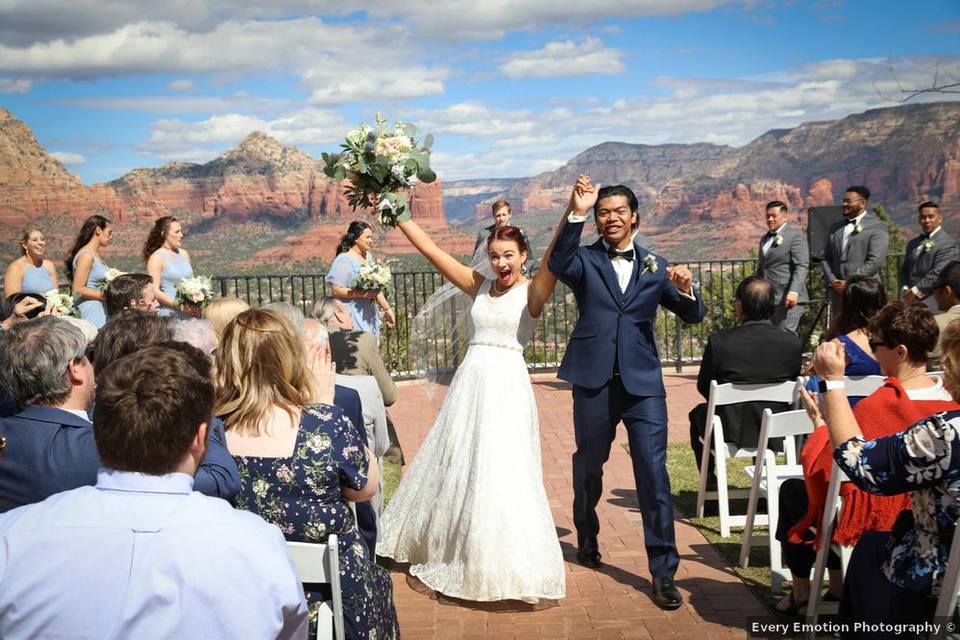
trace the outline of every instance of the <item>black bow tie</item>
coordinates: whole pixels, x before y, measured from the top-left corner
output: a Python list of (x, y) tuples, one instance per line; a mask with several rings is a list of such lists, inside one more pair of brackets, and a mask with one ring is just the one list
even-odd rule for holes
[(634, 250), (630, 249), (625, 251), (619, 251), (612, 247), (608, 247), (606, 251), (607, 255), (611, 258), (620, 257), (630, 261), (634, 261)]
[(849, 218), (845, 220), (845, 224), (851, 224), (851, 225), (856, 223), (856, 218)]
[(776, 237), (777, 233), (774, 231), (769, 231), (765, 234), (764, 239), (765, 241), (772, 238)]

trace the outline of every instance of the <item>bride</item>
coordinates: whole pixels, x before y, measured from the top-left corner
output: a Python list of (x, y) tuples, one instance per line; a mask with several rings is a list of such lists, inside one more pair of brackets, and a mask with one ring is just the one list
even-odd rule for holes
[(472, 328), (468, 348), (432, 428), (381, 518), (377, 554), (409, 565), (409, 573), (438, 593), (470, 601), (523, 600), (529, 602), (560, 599), (566, 594), (563, 558), (543, 484), (537, 407), (523, 354), (524, 345), (533, 335), (534, 323), (552, 294), (557, 280), (547, 268), (552, 242), (536, 274), (528, 281), (521, 271), (530, 251), (522, 231), (511, 226), (495, 229), (486, 244), (493, 280), (447, 255), (413, 220), (398, 224), (404, 234), (447, 280), (474, 299), (469, 311)]

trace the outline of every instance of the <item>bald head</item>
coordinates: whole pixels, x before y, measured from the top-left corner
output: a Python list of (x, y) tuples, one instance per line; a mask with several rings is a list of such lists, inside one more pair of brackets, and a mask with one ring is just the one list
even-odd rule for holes
[(736, 292), (736, 302), (739, 309), (737, 310), (740, 321), (748, 321), (767, 320), (772, 317), (775, 307), (775, 294), (773, 286), (770, 282), (758, 276), (749, 276), (740, 283)]

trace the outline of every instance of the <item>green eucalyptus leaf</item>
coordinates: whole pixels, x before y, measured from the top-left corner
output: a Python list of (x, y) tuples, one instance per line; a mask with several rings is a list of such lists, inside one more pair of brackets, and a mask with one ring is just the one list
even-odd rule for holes
[(428, 149), (429, 149), (433, 146), (434, 142), (434, 138), (432, 134), (428, 134), (425, 139), (424, 141), (424, 145), (423, 146)]
[(332, 177), (336, 180), (341, 181), (346, 177), (346, 173), (344, 167), (338, 165), (334, 167), (334, 168)]
[(429, 166), (424, 166), (422, 164), (417, 173), (417, 176), (420, 181), (426, 183), (431, 183), (435, 181), (437, 177), (435, 173)]

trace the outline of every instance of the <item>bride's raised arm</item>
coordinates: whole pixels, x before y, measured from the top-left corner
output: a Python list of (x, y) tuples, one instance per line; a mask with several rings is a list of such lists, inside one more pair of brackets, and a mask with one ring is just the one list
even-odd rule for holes
[(445, 278), (455, 286), (471, 296), (475, 296), (484, 279), (482, 275), (468, 266), (461, 263), (441, 249), (417, 223), (411, 220), (398, 223), (400, 229), (419, 252), (427, 258), (441, 274)]
[(549, 260), (557, 238), (567, 221), (570, 214), (574, 209), (574, 198), (586, 194), (593, 194), (597, 187), (591, 184), (589, 179), (582, 175), (572, 190), (570, 202), (564, 212), (553, 237), (546, 250), (537, 273), (534, 275), (528, 288), (528, 309), (531, 316), (535, 318), (540, 316), (547, 301), (553, 293), (557, 280), (556, 276), (548, 268)]

